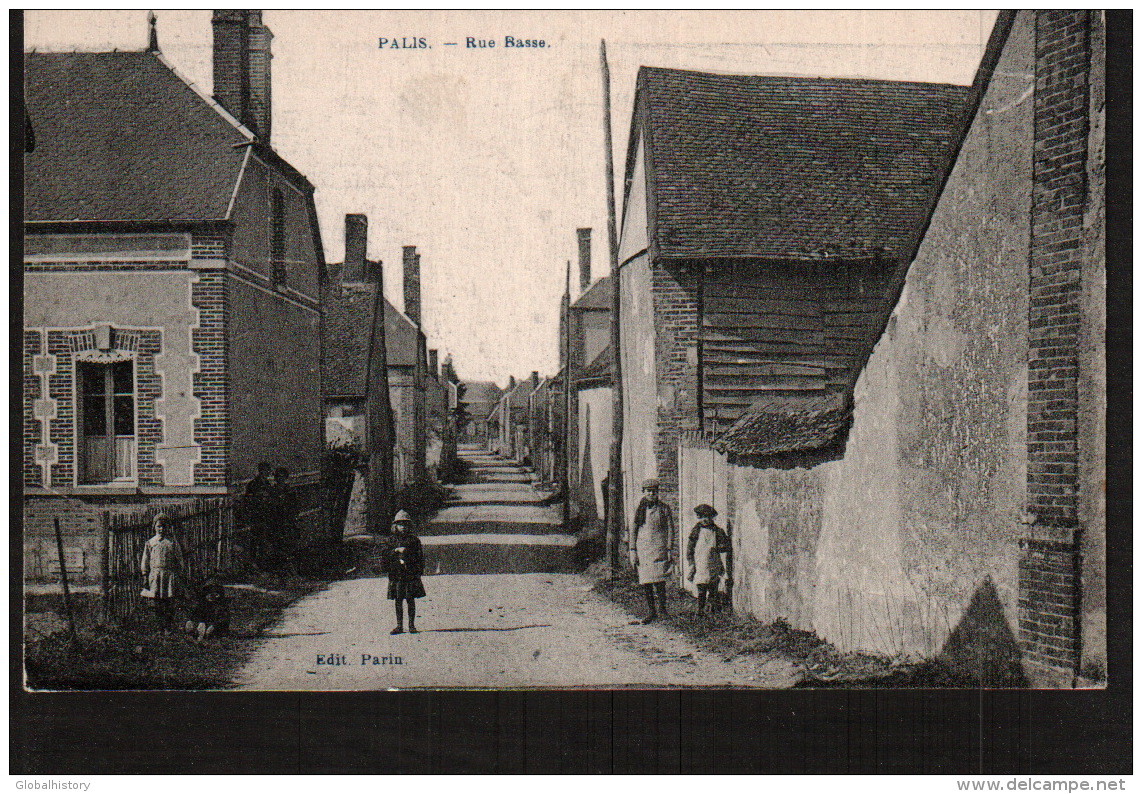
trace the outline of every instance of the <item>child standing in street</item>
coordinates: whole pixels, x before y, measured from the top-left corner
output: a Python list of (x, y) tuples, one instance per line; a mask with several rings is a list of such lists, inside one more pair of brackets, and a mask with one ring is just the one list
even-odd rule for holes
[(407, 602), (409, 633), (417, 633), (415, 599), (426, 595), (422, 580), (424, 565), (422, 543), (414, 533), (412, 517), (406, 510), (400, 510), (394, 518), (388, 545), (385, 555), (385, 566), (388, 576), (388, 599), (394, 601), (397, 626), (389, 633), (396, 635), (404, 632), (403, 606)]
[(698, 591), (697, 614), (703, 615), (708, 598), (713, 612), (718, 594), (720, 581), (723, 576), (729, 578), (728, 556), (730, 545), (727, 533), (713, 521), (718, 512), (709, 504), (700, 504), (694, 510), (699, 519), (689, 534), (687, 546), (687, 560), (690, 570), (687, 578), (696, 584)]

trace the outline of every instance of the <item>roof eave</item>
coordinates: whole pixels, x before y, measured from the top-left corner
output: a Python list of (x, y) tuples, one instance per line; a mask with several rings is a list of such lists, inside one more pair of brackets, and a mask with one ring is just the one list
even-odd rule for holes
[(191, 231), (205, 228), (214, 229), (224, 229), (232, 226), (232, 222), (226, 218), (211, 218), (207, 219), (85, 219), (53, 220), (24, 220), (26, 230), (38, 232), (79, 230), (90, 230), (96, 227), (104, 227), (101, 230), (122, 232), (140, 230), (152, 231), (157, 229), (183, 231)]

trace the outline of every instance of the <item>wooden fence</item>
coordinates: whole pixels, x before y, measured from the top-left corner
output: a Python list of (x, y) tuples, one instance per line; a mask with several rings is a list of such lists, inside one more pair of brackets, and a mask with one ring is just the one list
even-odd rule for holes
[(146, 585), (139, 569), (144, 545), (152, 535), (154, 517), (161, 512), (170, 520), (173, 538), (183, 552), (183, 584), (195, 584), (212, 574), (229, 574), (238, 570), (248, 562), (249, 528), (237, 526), (235, 519), (235, 499), (230, 497), (196, 499), (185, 503), (155, 506), (127, 513), (104, 513), (103, 606), (106, 620), (123, 623), (139, 608), (143, 599), (139, 593)]

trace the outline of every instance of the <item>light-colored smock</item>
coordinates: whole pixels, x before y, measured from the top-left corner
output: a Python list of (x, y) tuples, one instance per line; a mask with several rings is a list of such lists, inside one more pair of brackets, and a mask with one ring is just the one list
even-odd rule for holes
[(637, 571), (640, 584), (656, 583), (665, 581), (671, 566), (670, 550), (673, 542), (673, 521), (668, 507), (662, 501), (653, 505), (641, 504), (637, 512), (633, 544), (637, 557)]
[(181, 568), (181, 555), (177, 544), (168, 537), (152, 536), (145, 545), (141, 562), (141, 572), (147, 579), (148, 588), (142, 595), (153, 598), (172, 598), (176, 596), (177, 576)]
[(700, 523), (693, 526), (688, 539), (688, 560), (694, 569), (693, 583), (697, 585), (716, 584), (725, 572), (721, 555), (729, 551), (729, 538), (718, 525), (707, 526)]

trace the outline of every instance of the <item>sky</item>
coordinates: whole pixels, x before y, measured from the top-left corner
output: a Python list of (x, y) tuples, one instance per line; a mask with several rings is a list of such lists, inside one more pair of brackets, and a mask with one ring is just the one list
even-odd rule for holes
[[(421, 254), (423, 315), (429, 346), (451, 355), (462, 379), (506, 381), (509, 375), (552, 374), (558, 367), (558, 317), (567, 260), (572, 262), (572, 297), (578, 296), (576, 227), (593, 227), (592, 277), (609, 273), (600, 40), (606, 39), (610, 67), (616, 190), (620, 190), (637, 70), (644, 65), (725, 73), (845, 77), (970, 84), (996, 18), (993, 11), (908, 12), (904, 11), (699, 12), (661, 11), (269, 11), (263, 19), (273, 33), (273, 147), (316, 186), (315, 197), (327, 262), (342, 261), (345, 213), (365, 213), (369, 218), (369, 256), (385, 262), (385, 295), (401, 308), (401, 245), (416, 245)], [(124, 11), (37, 11), (25, 15), (25, 48), (43, 51), (143, 49), (147, 39), (146, 10)], [(156, 12), (160, 49), (173, 68), (209, 94), (212, 90), (210, 10)], [(425, 39), (423, 48), (380, 48), (380, 39)], [(506, 37), (544, 41), (544, 48), (504, 48)], [(467, 38), (496, 42), (494, 48), (466, 47)]]

